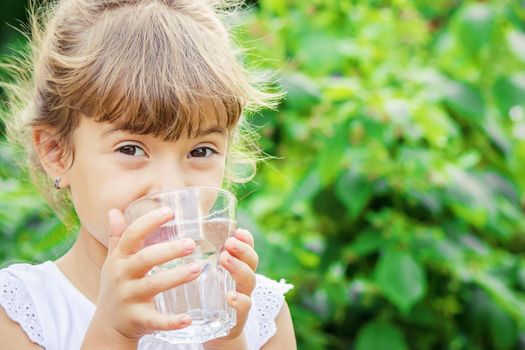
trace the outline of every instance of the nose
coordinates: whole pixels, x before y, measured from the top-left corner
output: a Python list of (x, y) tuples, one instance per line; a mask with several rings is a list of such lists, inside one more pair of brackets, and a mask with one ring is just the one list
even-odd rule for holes
[(151, 173), (149, 175), (150, 179), (149, 194), (176, 189), (179, 188), (189, 186), (189, 179), (185, 176), (185, 172), (182, 166), (172, 161), (170, 162), (166, 161), (151, 169)]

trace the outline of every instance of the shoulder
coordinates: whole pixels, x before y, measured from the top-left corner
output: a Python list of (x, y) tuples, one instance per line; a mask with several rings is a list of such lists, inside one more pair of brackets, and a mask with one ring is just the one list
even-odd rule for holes
[(0, 328), (7, 331), (2, 333), (0, 340), (1, 346), (7, 346), (11, 341), (17, 344), (17, 348), (26, 349), (41, 349), (37, 344), (43, 345), (43, 337), (42, 330), (38, 321), (37, 312), (28, 286), (24, 281), (27, 279), (39, 280), (40, 276), (39, 269), (30, 264), (15, 264), (1, 270), (0, 271)]
[(51, 265), (54, 263), (48, 261), (40, 264), (18, 263), (12, 264), (4, 268), (0, 269), (0, 280), (8, 279), (13, 277), (27, 282), (28, 283), (42, 283), (47, 280), (49, 275), (52, 271)]
[(70, 283), (55, 263), (48, 261), (39, 265), (21, 264), (14, 264), (0, 271), (0, 287), (5, 287), (0, 290), (0, 304), (11, 321), (18, 323), (19, 327), (26, 333), (29, 339), (45, 348), (56, 349), (78, 349), (95, 310), (95, 306)]
[(293, 285), (288, 283), (283, 279), (279, 281), (274, 280), (265, 276), (261, 274), (256, 274), (256, 286), (254, 291), (258, 291), (262, 292), (266, 291), (270, 293), (276, 293), (281, 295), (281, 296), (288, 292), (289, 290), (293, 289)]
[(293, 285), (287, 283), (282, 279), (278, 282), (263, 275), (257, 274), (256, 277), (256, 286), (252, 294), (253, 307), (255, 308), (256, 314), (260, 322), (259, 322), (261, 334), (272, 336), (274, 332), (274, 321), (285, 302), (284, 295), (293, 288)]
[(0, 307), (0, 329), (2, 329), (2, 332), (0, 332), (0, 348), (5, 349), (35, 350), (42, 349), (42, 347), (32, 341), (18, 323), (12, 320), (7, 314), (4, 309)]
[(285, 282), (284, 280), (276, 281), (265, 276), (258, 274), (256, 276), (256, 286), (252, 294), (252, 305), (245, 330), (246, 330), (248, 340), (251, 349), (259, 349), (273, 337), (277, 332), (278, 320), (282, 310), (288, 310), (284, 296), (293, 286)]

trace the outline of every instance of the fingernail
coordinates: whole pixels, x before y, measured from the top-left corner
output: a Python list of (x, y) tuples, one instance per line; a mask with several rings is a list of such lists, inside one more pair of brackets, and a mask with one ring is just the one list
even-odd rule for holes
[(188, 238), (184, 239), (183, 240), (183, 246), (185, 251), (188, 252), (192, 251), (195, 245), (193, 240)]
[(233, 266), (235, 265), (235, 262), (233, 257), (229, 256), (228, 256), (226, 260), (228, 264), (229, 264)]
[(181, 320), (181, 324), (185, 325), (189, 325), (191, 322), (191, 318), (188, 316), (184, 316)]
[(239, 296), (237, 292), (231, 292), (231, 297), (232, 301), (237, 301)]
[(189, 267), (191, 273), (194, 274), (200, 272), (201, 268), (201, 264), (199, 263), (192, 263)]
[(237, 251), (239, 250), (239, 245), (237, 241), (238, 240), (232, 240), (231, 244), (232, 250)]
[(163, 207), (161, 210), (161, 214), (164, 216), (168, 216), (172, 214), (172, 211), (170, 207)]

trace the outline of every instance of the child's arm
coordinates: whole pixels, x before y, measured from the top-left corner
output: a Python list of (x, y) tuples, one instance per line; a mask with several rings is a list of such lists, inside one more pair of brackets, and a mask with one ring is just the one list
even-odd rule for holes
[[(277, 331), (260, 350), (296, 350), (297, 348), (294, 329), (289, 309), (286, 300), (275, 320)], [(223, 349), (247, 349), (247, 345), (244, 337), (239, 337), (233, 342), (222, 344), (217, 344), (213, 347), (207, 345), (206, 350)]]
[(42, 347), (34, 343), (29, 339), (27, 335), (22, 329), (19, 324), (10, 319), (7, 315), (4, 309), (0, 306), (0, 349), (5, 350), (17, 349), (22, 350), (42, 350)]
[(137, 349), (139, 338), (156, 330), (175, 330), (186, 326), (191, 323), (188, 315), (164, 315), (155, 310), (151, 301), (155, 295), (163, 291), (188, 282), (199, 276), (201, 269), (190, 266), (180, 266), (172, 270), (153, 275), (147, 275), (147, 271), (151, 270), (154, 266), (188, 255), (195, 249), (195, 243), (191, 240), (181, 240), (156, 244), (142, 249), (144, 239), (159, 227), (173, 218), (173, 212), (159, 209), (151, 212), (139, 218), (127, 227), (122, 212), (113, 209), (109, 213), (109, 232), (108, 255), (101, 271), (101, 283), (96, 310), (82, 344), (82, 349), (109, 349), (114, 350)]
[(293, 350), (297, 349), (295, 334), (291, 317), (289, 309), (287, 303), (285, 301), (276, 319), (276, 326), (277, 330), (275, 334), (261, 349), (264, 350), (280, 350), (282, 349)]

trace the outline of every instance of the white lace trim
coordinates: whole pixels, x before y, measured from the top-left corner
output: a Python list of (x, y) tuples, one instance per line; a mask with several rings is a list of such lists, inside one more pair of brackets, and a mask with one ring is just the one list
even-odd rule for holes
[(18, 323), (26, 333), (32, 342), (36, 343), (43, 347), (44, 343), (43, 332), (38, 320), (34, 304), (23, 282), (6, 271), (0, 271), (0, 304), (5, 310), (9, 318)]
[(287, 283), (282, 279), (278, 282), (261, 275), (257, 275), (258, 278), (257, 285), (252, 294), (253, 304), (256, 308), (256, 312), (259, 328), (259, 334), (260, 346), (266, 343), (276, 332), (277, 328), (276, 329), (275, 319), (279, 313), (284, 303), (284, 299), (283, 295), (293, 288), (293, 285)]

